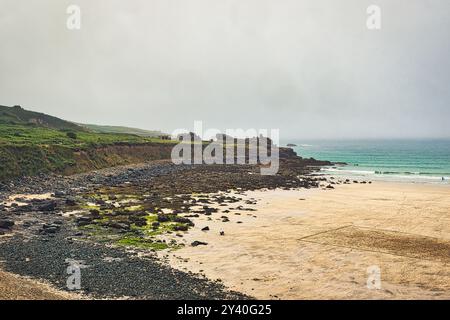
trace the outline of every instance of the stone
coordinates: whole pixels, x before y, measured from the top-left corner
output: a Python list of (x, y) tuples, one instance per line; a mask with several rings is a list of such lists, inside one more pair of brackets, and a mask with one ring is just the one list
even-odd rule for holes
[(50, 201), (38, 207), (39, 212), (40, 211), (47, 212), (55, 211), (57, 205), (55, 201)]
[(191, 246), (195, 247), (201, 245), (209, 245), (205, 242), (197, 241), (195, 241), (191, 243)]
[(178, 226), (174, 226), (174, 231), (188, 231), (188, 226), (186, 225), (176, 225)]
[(56, 224), (44, 224), (42, 228), (41, 232), (47, 234), (53, 234), (57, 233), (60, 229), (60, 226)]
[(9, 229), (7, 230), (11, 229), (14, 224), (15, 224), (14, 221), (10, 220), (6, 220), (7, 219), (3, 220), (0, 220), (0, 228), (5, 229)]
[(158, 215), (157, 220), (159, 222), (168, 222), (170, 221), (170, 217), (166, 215)]
[(66, 203), (67, 206), (76, 206), (77, 203), (75, 199), (73, 198), (67, 198), (65, 203)]
[(93, 220), (92, 217), (82, 216), (84, 217), (81, 217), (77, 218), (76, 222), (78, 226), (85, 226), (91, 224)]

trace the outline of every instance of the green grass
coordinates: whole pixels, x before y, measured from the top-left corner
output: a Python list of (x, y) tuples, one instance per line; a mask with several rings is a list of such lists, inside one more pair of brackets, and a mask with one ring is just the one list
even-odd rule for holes
[(163, 242), (158, 242), (151, 240), (137, 237), (133, 236), (127, 236), (117, 241), (117, 244), (125, 246), (136, 247), (147, 249), (161, 250), (168, 249), (169, 245)]
[[(162, 145), (167, 146), (177, 142), (169, 140), (125, 134), (118, 134), (98, 133), (83, 131), (76, 131), (76, 139), (70, 138), (65, 130), (60, 130), (32, 125), (12, 124), (0, 124), (0, 181), (20, 176), (30, 176), (39, 173), (47, 173), (51, 172), (62, 173), (72, 173), (107, 167), (112, 165), (132, 163), (134, 154), (125, 154), (129, 158), (124, 158), (119, 154), (104, 152), (98, 153), (96, 149), (116, 145)], [(86, 152), (85, 162), (77, 162), (77, 152)], [(155, 154), (156, 159), (163, 159), (162, 155)]]
[(85, 124), (81, 124), (79, 125), (85, 127), (94, 132), (101, 133), (112, 133), (127, 134), (131, 134), (146, 137), (157, 137), (161, 135), (163, 135), (163, 133), (159, 131), (154, 131), (135, 128), (126, 127), (122, 126), (107, 126), (101, 125)]
[(78, 148), (109, 145), (120, 143), (140, 144), (147, 143), (157, 143), (174, 144), (177, 142), (173, 141), (150, 137), (144, 137), (127, 134), (101, 133), (87, 132), (76, 132), (77, 138), (75, 139), (69, 138), (66, 131), (28, 125), (22, 125), (0, 124), (0, 145), (33, 145), (44, 146), (52, 145), (63, 146), (73, 148)]

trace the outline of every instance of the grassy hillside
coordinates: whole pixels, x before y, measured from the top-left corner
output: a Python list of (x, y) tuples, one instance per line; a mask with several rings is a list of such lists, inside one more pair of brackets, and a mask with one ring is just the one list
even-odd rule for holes
[[(171, 140), (162, 140), (158, 138), (144, 137), (135, 135), (125, 134), (98, 133), (86, 131), (75, 131), (57, 130), (43, 127), (23, 125), (0, 124), (0, 146), (5, 145), (17, 145), (24, 146), (28, 145), (43, 146), (55, 145), (69, 147), (78, 148), (102, 146), (120, 143), (138, 144), (143, 143), (171, 143)], [(74, 133), (76, 136), (71, 138), (69, 133)]]
[(78, 124), (81, 126), (85, 127), (91, 131), (99, 133), (110, 133), (131, 134), (146, 137), (157, 137), (164, 134), (160, 131), (153, 131), (135, 128), (126, 127), (122, 126), (106, 126), (102, 125), (84, 124)]
[(51, 172), (62, 173), (74, 173), (111, 166), (139, 162), (148, 160), (169, 158), (172, 145), (177, 142), (151, 137), (146, 137), (123, 133), (98, 133), (64, 120), (40, 113), (28, 111), (20, 107), (6, 107), (0, 106), (0, 181), (20, 176)]
[(23, 125), (41, 127), (56, 129), (61, 130), (83, 131), (87, 131), (86, 129), (74, 123), (57, 118), (52, 116), (37, 112), (31, 111), (26, 110), (19, 106), (10, 107), (4, 106), (0, 106), (0, 125), (6, 125), (4, 124), (15, 125)]

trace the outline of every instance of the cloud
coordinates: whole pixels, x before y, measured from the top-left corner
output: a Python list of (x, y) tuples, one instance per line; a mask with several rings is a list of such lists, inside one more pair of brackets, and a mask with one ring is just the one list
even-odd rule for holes
[[(0, 42), (0, 88), (1, 104), (18, 104), (78, 122), (113, 124), (171, 131), (176, 128), (193, 126), (194, 120), (203, 120), (205, 126), (220, 128), (280, 128), (282, 138), (450, 137), (450, 126), (446, 123), (450, 116), (448, 83), (450, 83), (449, 41), (450, 37), (449, 2), (445, 0), (423, 1), (377, 1), (382, 11), (382, 30), (369, 32), (366, 27), (366, 9), (372, 2), (357, 0), (312, 0), (308, 1), (242, 0), (215, 1), (199, 0), (135, 0), (131, 1), (103, 0), (56, 1), (48, 0), (0, 0)], [(66, 30), (66, 6), (76, 3), (82, 8), (82, 28), (79, 32)]]

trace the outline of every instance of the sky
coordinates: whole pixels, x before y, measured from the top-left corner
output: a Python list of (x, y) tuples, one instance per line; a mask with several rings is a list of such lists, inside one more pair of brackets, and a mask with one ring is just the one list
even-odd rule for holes
[[(232, 129), (280, 129), (280, 139), (438, 138), (450, 136), (450, 1), (444, 0), (110, 0), (0, 0), (0, 105), (21, 105), (25, 108), (46, 113), (77, 122), (129, 126), (170, 132), (181, 128), (192, 129), (196, 120), (203, 121), (203, 128)], [(366, 25), (368, 5), (377, 4), (381, 10), (381, 30), (369, 30)], [(68, 5), (78, 5), (81, 10), (81, 30), (69, 30), (66, 26)]]

